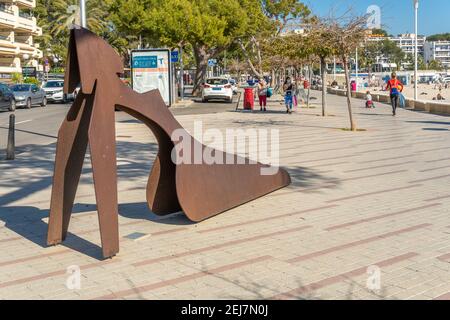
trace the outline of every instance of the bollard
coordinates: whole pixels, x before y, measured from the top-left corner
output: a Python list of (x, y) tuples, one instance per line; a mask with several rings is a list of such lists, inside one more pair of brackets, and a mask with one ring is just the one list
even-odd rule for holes
[(8, 136), (7, 149), (7, 153), (6, 160), (14, 160), (15, 156), (15, 115), (11, 113), (10, 117), (9, 126)]
[(239, 92), (239, 97), (237, 102), (235, 111), (237, 111), (239, 107), (240, 99), (241, 101), (242, 92)]

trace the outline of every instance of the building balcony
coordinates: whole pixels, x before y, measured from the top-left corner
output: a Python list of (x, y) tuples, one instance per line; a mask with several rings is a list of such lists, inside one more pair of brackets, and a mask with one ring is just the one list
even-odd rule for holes
[(32, 31), (32, 35), (37, 36), (42, 36), (42, 28), (38, 26), (36, 26), (35, 30)]
[(9, 37), (2, 35), (0, 35), (0, 47), (15, 48), (16, 48), (16, 46), (13, 41)]
[(36, 0), (10, 0), (13, 1), (18, 7), (32, 9), (36, 7)]
[(17, 65), (11, 64), (6, 64), (0, 63), (0, 73), (19, 73), (21, 72), (21, 68), (16, 66)]
[(34, 35), (38, 36), (42, 35), (42, 28), (38, 27), (37, 24), (36, 18), (27, 13), (22, 12), (16, 8), (13, 10), (9, 8), (3, 3), (0, 2), (0, 27), (14, 29), (23, 32), (28, 32)]
[(39, 59), (43, 57), (43, 52), (39, 48), (39, 44), (31, 44), (23, 40), (17, 39), (13, 42), (7, 37), (0, 35), (0, 55), (7, 56), (22, 56), (26, 54), (33, 58)]
[(20, 50), (15, 43), (10, 40), (10, 38), (3, 36), (0, 35), (0, 55), (13, 56), (17, 55), (20, 51)]
[(15, 27), (15, 29), (22, 31), (25, 31), (33, 33), (33, 32), (37, 32), (37, 25), (36, 18), (28, 16), (18, 16), (17, 19)]
[(14, 11), (11, 10), (0, 4), (0, 27), (4, 27), (13, 28), (16, 26), (17, 17), (15, 16)]

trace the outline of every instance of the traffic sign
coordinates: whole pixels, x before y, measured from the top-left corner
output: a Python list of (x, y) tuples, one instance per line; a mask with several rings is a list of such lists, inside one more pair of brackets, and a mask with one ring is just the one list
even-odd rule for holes
[(179, 52), (177, 51), (171, 51), (171, 62), (174, 63), (179, 62)]
[(208, 66), (211, 67), (215, 66), (217, 63), (217, 59), (209, 59), (208, 62)]
[(22, 75), (25, 77), (36, 77), (37, 73), (37, 69), (34, 67), (22, 67)]

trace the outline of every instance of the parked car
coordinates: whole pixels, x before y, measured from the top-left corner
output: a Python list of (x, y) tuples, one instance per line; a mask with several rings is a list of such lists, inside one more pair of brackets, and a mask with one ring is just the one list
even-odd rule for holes
[(64, 80), (60, 80), (58, 79), (56, 80), (49, 80), (44, 83), (42, 87), (42, 88), (46, 93), (46, 95), (47, 101), (52, 102), (59, 102), (66, 103), (70, 100), (74, 100), (75, 95), (72, 93), (68, 94), (64, 94), (63, 90), (64, 86)]
[(225, 100), (230, 103), (234, 102), (233, 101), (233, 91), (232, 86), (230, 82), (227, 78), (223, 78), (217, 77), (219, 78), (208, 78), (203, 85), (202, 92), (202, 102), (206, 102), (211, 99), (218, 99)]
[(34, 84), (18, 84), (10, 87), (14, 95), (17, 107), (25, 107), (29, 109), (34, 105), (38, 105), (44, 107), (47, 105), (47, 100), (45, 91)]
[(16, 103), (13, 92), (11, 90), (6, 84), (1, 84), (0, 82), (0, 109), (5, 109), (11, 111), (15, 111), (16, 107)]

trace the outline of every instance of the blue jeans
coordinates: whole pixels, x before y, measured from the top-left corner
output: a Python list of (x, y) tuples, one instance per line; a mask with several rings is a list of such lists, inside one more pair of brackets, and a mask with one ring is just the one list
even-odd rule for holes
[(287, 108), (288, 106), (291, 110), (293, 107), (293, 96), (291, 95), (285, 95), (285, 102)]

